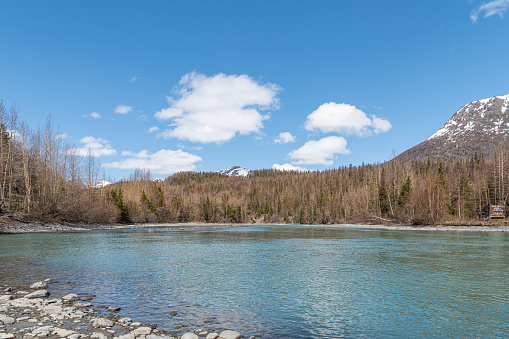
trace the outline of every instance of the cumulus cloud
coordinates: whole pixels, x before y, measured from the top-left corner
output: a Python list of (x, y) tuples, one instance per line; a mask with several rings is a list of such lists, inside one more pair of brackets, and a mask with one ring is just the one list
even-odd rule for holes
[(289, 153), (288, 156), (293, 159), (292, 164), (296, 165), (301, 164), (316, 164), (329, 166), (333, 164), (333, 160), (336, 156), (336, 154), (349, 154), (350, 152), (347, 148), (347, 142), (345, 138), (336, 136), (329, 136), (321, 139), (317, 141), (313, 140), (307, 142), (301, 147)]
[(364, 136), (386, 132), (392, 127), (389, 121), (375, 116), (369, 117), (361, 110), (352, 105), (341, 103), (330, 102), (320, 105), (318, 109), (311, 113), (307, 118), (305, 124), (305, 128), (309, 131), (320, 131), (326, 133), (334, 132), (338, 134)]
[(114, 112), (120, 114), (127, 114), (133, 111), (133, 107), (124, 105), (119, 105), (115, 108)]
[(92, 136), (88, 136), (81, 139), (80, 142), (84, 144), (82, 147), (74, 149), (77, 155), (82, 156), (88, 156), (90, 151), (92, 156), (96, 157), (103, 156), (112, 156), (117, 154), (116, 150), (112, 148), (108, 140), (100, 138), (96, 138)]
[(171, 120), (171, 127), (159, 134), (159, 137), (168, 138), (175, 138), (203, 143), (221, 143), (231, 140), (236, 134), (247, 135), (251, 133), (258, 133), (263, 127), (263, 121), (269, 118), (269, 114), (262, 114), (261, 112), (277, 108), (278, 101), (277, 97), (280, 87), (272, 83), (261, 84), (246, 75), (226, 75), (222, 73), (210, 76), (193, 72), (183, 76), (175, 90), (175, 97), (166, 97), (170, 106), (155, 113), (155, 117), (160, 120)]
[(159, 130), (159, 127), (155, 126), (153, 126), (149, 128), (148, 132), (151, 133), (156, 131)]
[(310, 171), (307, 169), (299, 166), (295, 166), (287, 163), (281, 165), (276, 163), (274, 165), (273, 163), (272, 169), (278, 170), (281, 171), (291, 171), (306, 172)]
[(135, 153), (127, 151), (128, 152), (122, 152), (122, 156), (127, 157), (127, 159), (105, 164), (103, 166), (108, 168), (127, 169), (134, 169), (138, 168), (143, 169), (147, 169), (154, 173), (166, 175), (184, 171), (194, 171), (196, 168), (196, 163), (202, 161), (202, 157), (179, 150), (174, 151), (163, 149), (152, 154), (145, 150)]
[(509, 6), (509, 0), (495, 0), (483, 4), (476, 8), (470, 13), (470, 17), (473, 23), (477, 22), (480, 16), (487, 18), (494, 15), (497, 15), (503, 18), (503, 16)]
[(58, 139), (67, 139), (69, 137), (67, 133), (61, 133), (63, 134), (59, 134), (55, 137)]
[(289, 132), (283, 132), (279, 134), (279, 135), (274, 141), (275, 143), (284, 144), (292, 142), (295, 142), (296, 138)]
[(83, 115), (83, 117), (88, 118), (92, 118), (97, 119), (101, 118), (101, 115), (100, 114), (96, 112), (92, 112), (91, 114), (87, 115)]

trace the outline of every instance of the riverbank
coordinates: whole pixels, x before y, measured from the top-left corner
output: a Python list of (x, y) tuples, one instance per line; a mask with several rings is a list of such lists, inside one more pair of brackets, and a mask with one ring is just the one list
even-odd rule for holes
[[(159, 223), (127, 224), (52, 224), (22, 223), (19, 222), (10, 224), (0, 223), (0, 234), (42, 233), (77, 232), (86, 232), (100, 230), (131, 229), (136, 228), (154, 229), (159, 228), (178, 228), (182, 229), (199, 228), (210, 228), (215, 229), (219, 228), (240, 227), (246, 227), (254, 224), (240, 224), (226, 223), (222, 224), (202, 223)], [(477, 225), (436, 225), (431, 226), (415, 225), (380, 225), (372, 224), (368, 225), (364, 224), (332, 224), (328, 225), (316, 224), (311, 225), (291, 224), (276, 224), (280, 226), (297, 226), (320, 227), (343, 228), (376, 229), (407, 231), (449, 231), (472, 232), (509, 232), (509, 225), (494, 223), (493, 224)]]
[[(137, 338), (150, 339), (170, 339), (174, 338), (187, 339), (237, 339), (242, 337), (238, 332), (230, 330), (219, 332), (209, 331), (201, 329), (192, 330), (184, 325), (169, 331), (158, 329), (156, 324), (145, 324), (134, 321), (128, 317), (120, 317), (121, 308), (95, 304), (93, 300), (95, 296), (90, 294), (68, 294), (59, 298), (50, 297), (49, 289), (55, 281), (48, 279), (31, 284), (29, 291), (16, 291), (11, 287), (0, 284), (0, 339), (23, 338), (39, 338), (43, 337), (54, 338), (85, 339), (105, 339), (109, 338), (120, 339), (133, 339)], [(176, 312), (171, 312), (168, 317), (175, 316)]]

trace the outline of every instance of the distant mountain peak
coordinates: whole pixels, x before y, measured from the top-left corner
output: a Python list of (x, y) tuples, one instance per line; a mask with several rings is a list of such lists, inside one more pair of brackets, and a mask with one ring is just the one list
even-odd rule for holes
[(248, 176), (252, 171), (248, 169), (241, 166), (234, 166), (230, 167), (216, 172), (223, 175), (232, 176)]
[(472, 157), (475, 154), (491, 154), (494, 147), (509, 140), (509, 94), (502, 96), (495, 96), (490, 98), (474, 101), (462, 107), (435, 133), (425, 141), (400, 154), (397, 158), (401, 160), (424, 160), (428, 158), (439, 158), (443, 159)]

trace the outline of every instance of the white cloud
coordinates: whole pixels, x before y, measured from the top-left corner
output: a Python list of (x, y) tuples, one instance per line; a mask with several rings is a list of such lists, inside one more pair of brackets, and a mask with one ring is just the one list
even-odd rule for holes
[(115, 113), (121, 114), (125, 114), (129, 113), (133, 111), (133, 107), (124, 105), (119, 105), (114, 109)]
[(137, 82), (135, 81), (139, 78), (135, 76), (131, 77), (131, 78), (129, 82), (132, 83)]
[(279, 134), (279, 135), (274, 141), (275, 143), (284, 144), (292, 142), (295, 142), (296, 138), (289, 132), (283, 132)]
[(294, 150), (287, 155), (291, 158), (296, 160), (291, 163), (294, 164), (317, 164), (329, 166), (333, 164), (333, 160), (336, 154), (348, 154), (351, 152), (346, 148), (347, 142), (345, 138), (336, 136), (329, 136), (321, 139), (317, 141), (313, 140), (306, 142), (303, 146), (298, 149)]
[(170, 175), (177, 172), (188, 171), (194, 171), (196, 168), (196, 163), (203, 160), (199, 156), (179, 150), (174, 151), (163, 149), (152, 154), (145, 150), (135, 153), (127, 151), (128, 152), (122, 152), (122, 156), (130, 158), (119, 161), (104, 164), (103, 166), (108, 168), (129, 169), (147, 169), (154, 173)]
[(92, 118), (97, 119), (101, 118), (101, 115), (100, 114), (96, 112), (92, 112), (91, 114), (87, 115), (83, 115), (84, 118)]
[(318, 109), (311, 113), (307, 118), (305, 124), (305, 128), (309, 131), (318, 130), (325, 133), (334, 132), (338, 134), (364, 136), (386, 132), (392, 127), (389, 121), (375, 116), (369, 117), (364, 112), (349, 104), (331, 102), (320, 105)]
[(307, 172), (310, 170), (299, 166), (295, 166), (287, 163), (281, 165), (276, 163), (274, 165), (273, 163), (272, 169), (283, 171), (290, 171)]
[(148, 132), (151, 133), (156, 131), (159, 130), (159, 127), (155, 126), (153, 126), (149, 128)]
[(90, 150), (92, 156), (96, 157), (103, 156), (112, 156), (117, 154), (116, 150), (112, 148), (108, 140), (100, 138), (96, 138), (92, 136), (81, 138), (80, 142), (84, 144), (81, 148), (75, 148), (76, 154), (82, 156), (88, 156)]
[(221, 143), (233, 139), (236, 134), (247, 135), (251, 133), (258, 133), (263, 127), (263, 121), (269, 118), (268, 114), (263, 115), (259, 112), (278, 107), (277, 93), (281, 90), (279, 86), (269, 83), (261, 85), (247, 75), (226, 75), (222, 73), (210, 76), (193, 72), (183, 76), (175, 90), (176, 97), (166, 97), (170, 106), (155, 113), (155, 117), (160, 120), (171, 120), (170, 128), (157, 135), (164, 138), (175, 138), (203, 143)]
[(58, 135), (55, 137), (58, 139), (66, 139), (68, 138), (68, 134), (67, 133), (63, 133)]
[(487, 18), (494, 15), (499, 15), (502, 19), (505, 12), (509, 6), (509, 0), (496, 0), (485, 3), (478, 7), (473, 10), (470, 14), (471, 21), (475, 23), (478, 19), (480, 15), (484, 12), (483, 18)]

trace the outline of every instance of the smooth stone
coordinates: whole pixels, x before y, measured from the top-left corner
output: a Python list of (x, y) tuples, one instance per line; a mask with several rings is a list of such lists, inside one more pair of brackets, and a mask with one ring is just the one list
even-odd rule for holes
[(136, 338), (134, 334), (130, 333), (128, 334), (126, 334), (118, 337), (118, 339), (134, 339)]
[(84, 308), (92, 306), (92, 303), (88, 302), (78, 302), (74, 303), (74, 306), (80, 308)]
[(14, 334), (10, 333), (0, 333), (0, 339), (9, 339), (16, 338)]
[(67, 294), (66, 296), (62, 297), (62, 300), (67, 301), (75, 301), (80, 300), (80, 297), (76, 294), (70, 293), (72, 294)]
[(240, 338), (241, 335), (238, 332), (230, 330), (225, 330), (220, 333), (219, 338), (224, 339), (236, 339)]
[(19, 295), (26, 295), (30, 293), (26, 291), (25, 291), (18, 291), (14, 294)]
[(51, 294), (46, 290), (42, 289), (28, 294), (24, 296), (24, 298), (31, 299), (45, 297), (49, 296)]
[(92, 326), (98, 328), (114, 327), (114, 322), (108, 319), (102, 318), (96, 318), (92, 319)]
[(120, 325), (125, 327), (129, 326), (132, 322), (132, 319), (128, 317), (124, 317), (126, 318), (122, 318), (118, 320), (118, 324), (120, 324)]
[(0, 312), (7, 312), (8, 311), (7, 307), (1, 306), (0, 307)]
[(7, 325), (11, 325), (15, 323), (17, 321), (14, 318), (10, 317), (9, 317), (5, 315), (0, 314), (0, 324)]
[(81, 336), (81, 334), (76, 333), (74, 334), (73, 334), (67, 337), (69, 339), (79, 339)]
[(181, 339), (199, 339), (199, 337), (195, 334), (191, 332), (186, 332), (188, 333), (184, 333), (181, 337)]
[(26, 321), (30, 319), (30, 317), (26, 316), (22, 317), (18, 318), (17, 317), (16, 322), (21, 322)]
[(216, 339), (220, 336), (216, 333), (209, 333), (208, 335), (207, 333), (206, 339)]
[(135, 331), (130, 332), (130, 334), (134, 334), (136, 336), (147, 335), (151, 333), (152, 332), (152, 328), (150, 327), (140, 327), (134, 330)]
[(111, 312), (118, 312), (122, 309), (119, 307), (107, 307), (107, 310)]
[(91, 338), (103, 339), (107, 339), (107, 336), (104, 334), (99, 332), (95, 332), (91, 334)]
[(57, 335), (61, 337), (61, 338), (65, 338), (76, 333), (75, 331), (64, 329), (57, 329), (51, 333), (54, 335)]
[(168, 314), (171, 316), (176, 316), (178, 313), (175, 311), (173, 311)]
[(142, 325), (140, 322), (132, 322), (131, 325), (133, 327), (138, 327)]
[(14, 299), (14, 296), (10, 295), (2, 295), (4, 296), (0, 296), (0, 301), (6, 301)]
[(35, 283), (30, 286), (30, 289), (35, 289), (33, 290), (39, 289), (43, 289), (47, 288), (47, 283), (43, 281), (40, 281)]
[(4, 289), (4, 292), (12, 292), (13, 291), (12, 287), (8, 287)]

